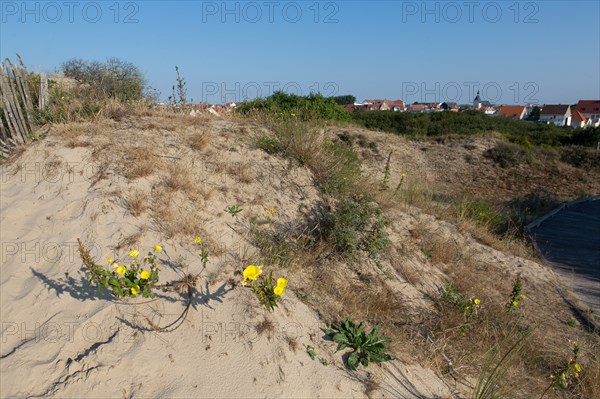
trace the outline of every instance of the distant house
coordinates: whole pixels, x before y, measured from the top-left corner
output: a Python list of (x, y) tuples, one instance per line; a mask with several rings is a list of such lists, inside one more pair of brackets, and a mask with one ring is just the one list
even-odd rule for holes
[(577, 109), (573, 109), (572, 111), (571, 126), (579, 128), (585, 128), (591, 126), (591, 118), (587, 118)]
[(499, 108), (497, 116), (502, 116), (518, 120), (521, 120), (527, 117), (528, 114), (526, 106), (512, 105), (507, 105)]
[(356, 104), (344, 104), (340, 106), (342, 107), (348, 111), (352, 112), (356, 110), (357, 108)]
[(585, 117), (590, 120), (590, 125), (595, 127), (600, 126), (600, 100), (579, 100), (578, 104), (576, 105), (576, 109)]
[(454, 111), (458, 111), (459, 109), (459, 108), (456, 102), (444, 102), (439, 104), (438, 108), (444, 110), (449, 111), (447, 110)]
[(540, 116), (539, 121), (549, 124), (552, 123), (558, 126), (571, 126), (571, 109), (570, 105), (544, 105), (540, 112)]
[(476, 109), (480, 109), (484, 107), (492, 107), (492, 104), (488, 101), (483, 101), (480, 96), (480, 92), (478, 91), (476, 96), (474, 100), (473, 101), (473, 107)]
[(412, 104), (407, 107), (407, 110), (410, 112), (426, 112), (428, 109), (429, 108), (425, 105), (416, 103), (418, 104)]
[(390, 102), (390, 109), (396, 112), (403, 112), (405, 109), (404, 102), (401, 100), (397, 100)]

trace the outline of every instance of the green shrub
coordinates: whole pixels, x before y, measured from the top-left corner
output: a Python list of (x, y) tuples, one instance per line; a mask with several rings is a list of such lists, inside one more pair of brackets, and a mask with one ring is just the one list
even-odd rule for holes
[(489, 149), (483, 154), (486, 158), (490, 159), (501, 166), (503, 168), (507, 168), (519, 165), (520, 164), (529, 160), (529, 153), (519, 146), (515, 144), (507, 143), (501, 143)]
[(333, 243), (336, 249), (347, 261), (351, 262), (355, 260), (359, 250), (364, 250), (372, 257), (376, 257), (382, 254), (390, 243), (382, 210), (371, 195), (363, 194), (355, 194), (339, 199), (334, 211), (325, 218), (324, 232), (326, 239)]
[(256, 146), (269, 154), (276, 154), (282, 150), (282, 143), (276, 138), (263, 134), (257, 139)]
[(457, 211), (460, 218), (464, 218), (475, 222), (482, 225), (486, 226), (492, 230), (495, 230), (499, 228), (505, 220), (503, 214), (495, 207), (491, 204), (483, 200), (462, 200), (457, 205)]
[(350, 120), (350, 114), (344, 109), (337, 104), (333, 98), (327, 98), (319, 94), (311, 94), (307, 96), (300, 96), (293, 94), (288, 94), (281, 91), (277, 91), (270, 96), (264, 99), (258, 99), (243, 103), (238, 107), (237, 111), (242, 114), (250, 114), (260, 112), (284, 118), (295, 118), (305, 121), (318, 119), (348, 121)]
[(562, 148), (560, 157), (561, 161), (576, 167), (588, 169), (600, 168), (600, 152), (591, 148), (580, 146), (570, 146)]

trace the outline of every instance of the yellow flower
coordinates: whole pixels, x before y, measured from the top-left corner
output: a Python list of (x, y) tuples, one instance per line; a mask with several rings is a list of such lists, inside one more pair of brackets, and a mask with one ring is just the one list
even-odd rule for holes
[(142, 270), (142, 272), (140, 274), (140, 278), (145, 280), (149, 278), (150, 276), (150, 272), (146, 270)]
[(475, 300), (473, 301), (475, 305), (480, 305), (481, 302), (480, 299), (476, 298), (477, 299), (473, 299)]
[(121, 265), (114, 265), (113, 267), (115, 268), (117, 273), (121, 275), (125, 274), (127, 270), (125, 266)]
[(108, 263), (111, 264), (114, 262), (114, 259), (111, 257), (108, 258)]
[(280, 287), (285, 288), (287, 285), (287, 279), (283, 278), (278, 278), (277, 281), (277, 287)]
[(244, 281), (245, 280), (256, 280), (259, 275), (262, 274), (262, 266), (248, 265), (243, 272)]
[(525, 299), (526, 298), (524, 294), (521, 294), (520, 297), (521, 299)]
[(162, 251), (163, 247), (157, 244), (155, 246), (154, 244), (154, 248), (153, 246), (155, 252), (159, 252)]
[(294, 113), (289, 114), (293, 117), (294, 117), (297, 115)]
[(576, 362), (574, 366), (577, 372), (581, 372), (581, 370), (582, 370), (580, 365), (577, 363)]
[(518, 301), (514, 300), (512, 303), (512, 306), (517, 307), (519, 305)]
[(134, 297), (135, 296), (139, 293), (139, 286), (136, 285), (136, 286), (131, 287), (131, 293)]
[(196, 237), (195, 239), (195, 243), (197, 244), (201, 244), (202, 243), (202, 239), (200, 237)]
[(276, 296), (280, 296), (285, 292), (285, 288), (281, 286), (278, 286), (274, 288), (274, 293)]
[(402, 173), (402, 175), (401, 175), (403, 178), (406, 177), (406, 173)]
[(139, 255), (139, 251), (137, 250), (132, 250), (129, 252), (129, 256), (133, 258), (135, 258)]

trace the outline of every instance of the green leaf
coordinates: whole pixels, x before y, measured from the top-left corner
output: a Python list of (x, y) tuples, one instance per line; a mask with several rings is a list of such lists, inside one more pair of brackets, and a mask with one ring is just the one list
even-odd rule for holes
[(358, 357), (356, 353), (357, 352), (354, 352), (350, 354), (347, 360), (347, 364), (350, 369), (352, 370), (356, 370), (358, 362)]
[(348, 339), (345, 334), (342, 333), (338, 333), (333, 336), (333, 341), (339, 344), (341, 344), (345, 345), (348, 343)]

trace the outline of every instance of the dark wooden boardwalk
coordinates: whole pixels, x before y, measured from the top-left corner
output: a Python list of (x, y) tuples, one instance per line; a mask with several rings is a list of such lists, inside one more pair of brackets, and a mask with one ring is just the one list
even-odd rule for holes
[(527, 226), (526, 231), (543, 260), (557, 272), (563, 285), (576, 297), (582, 310), (592, 310), (596, 319), (600, 321), (600, 196), (597, 196), (564, 204), (557, 209)]

